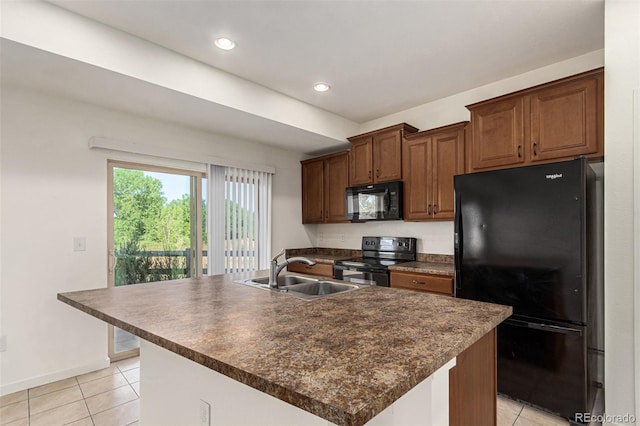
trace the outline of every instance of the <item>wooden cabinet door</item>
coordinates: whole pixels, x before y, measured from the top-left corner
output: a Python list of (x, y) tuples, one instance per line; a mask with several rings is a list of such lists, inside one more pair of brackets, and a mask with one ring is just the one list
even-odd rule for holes
[(348, 184), (349, 157), (347, 152), (338, 155), (330, 157), (324, 160), (324, 208), (325, 212), (324, 217), (324, 222), (346, 222), (346, 188)]
[(453, 179), (454, 175), (464, 173), (464, 129), (440, 134), (435, 134), (431, 139), (431, 163), (430, 172), (432, 179), (430, 187), (432, 196), (429, 202), (431, 204), (432, 218), (437, 219), (454, 219), (454, 196)]
[(373, 175), (372, 171), (373, 159), (372, 137), (371, 136), (356, 140), (351, 142), (349, 177), (349, 185), (352, 186), (369, 184), (373, 182)]
[(496, 425), (497, 419), (497, 412), (496, 399), (497, 395), (496, 334), (496, 329), (494, 328), (463, 352), (456, 357), (456, 366), (450, 370), (449, 379), (449, 425), (454, 426), (481, 425)]
[(373, 136), (373, 158), (374, 182), (379, 182), (394, 181), (402, 179), (402, 139), (400, 131), (394, 131)]
[(530, 95), (531, 111), (530, 115), (531, 123), (530, 157), (532, 162), (597, 153), (599, 144), (598, 137), (598, 77), (560, 85), (536, 92)]
[(404, 200), (404, 210), (403, 214), (404, 220), (424, 220), (429, 219), (428, 201), (429, 197), (428, 188), (430, 188), (430, 168), (429, 166), (431, 137), (420, 137), (419, 139), (405, 140), (403, 146)]
[(323, 222), (324, 218), (323, 199), (324, 181), (324, 161), (321, 159), (307, 161), (302, 164), (302, 223), (318, 223)]
[(520, 164), (524, 162), (524, 100), (522, 96), (516, 96), (495, 101), (475, 107), (472, 111), (472, 140), (470, 168), (474, 170)]

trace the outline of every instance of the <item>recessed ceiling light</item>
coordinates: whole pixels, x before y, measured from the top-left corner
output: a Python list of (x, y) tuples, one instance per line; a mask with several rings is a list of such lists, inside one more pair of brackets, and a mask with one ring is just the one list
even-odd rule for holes
[(328, 91), (330, 88), (330, 87), (327, 83), (321, 82), (315, 83), (313, 87), (315, 91), (322, 92)]
[(223, 37), (219, 37), (221, 38), (217, 38), (214, 40), (214, 44), (219, 48), (225, 50), (230, 50), (234, 48), (236, 44), (233, 40)]

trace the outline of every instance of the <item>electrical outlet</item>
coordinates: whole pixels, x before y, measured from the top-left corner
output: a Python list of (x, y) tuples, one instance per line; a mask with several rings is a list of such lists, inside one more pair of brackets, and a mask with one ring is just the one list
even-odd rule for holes
[(86, 238), (84, 237), (74, 237), (73, 242), (74, 251), (78, 252), (79, 251), (85, 251), (86, 249)]
[(210, 426), (211, 424), (211, 408), (210, 404), (203, 400), (200, 400), (199, 410), (200, 426)]
[(346, 237), (344, 232), (343, 234), (342, 232), (341, 237), (341, 242), (345, 242)]
[(7, 337), (6, 335), (2, 335), (1, 337), (0, 335), (0, 352), (6, 352), (7, 350)]
[(324, 234), (323, 232), (319, 232), (318, 236), (318, 240), (321, 241), (325, 240), (324, 239)]

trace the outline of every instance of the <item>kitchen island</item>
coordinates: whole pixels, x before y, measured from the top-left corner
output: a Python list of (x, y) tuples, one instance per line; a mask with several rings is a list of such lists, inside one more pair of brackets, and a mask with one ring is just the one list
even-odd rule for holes
[[(308, 424), (363, 425), (378, 415), (392, 412), (394, 403), (433, 380), (434, 373), (454, 366), (456, 358), (489, 337), (489, 347), (495, 346), (495, 327), (512, 313), (509, 307), (374, 286), (313, 301), (305, 301), (288, 295), (238, 284), (236, 280), (268, 275), (264, 271), (248, 274), (234, 274), (59, 294), (59, 300), (144, 339), (141, 354), (141, 423), (155, 424), (163, 410), (169, 415), (180, 411), (179, 398), (172, 407), (161, 394), (188, 395), (197, 422), (202, 399), (211, 405), (212, 424), (216, 424), (217, 413), (226, 412), (224, 423), (228, 423), (231, 406), (226, 402), (224, 393), (207, 390), (192, 382), (209, 372), (206, 382), (233, 379), (233, 385), (243, 384), (248, 396), (240, 406), (245, 408), (234, 414), (237, 424), (252, 422), (244, 414), (258, 411), (265, 424), (275, 424), (284, 420), (275, 418), (282, 403), (310, 417)], [(191, 393), (195, 389), (213, 394), (197, 396)], [(495, 390), (486, 397), (493, 400), (495, 416)], [(307, 419), (294, 416), (293, 425)], [(426, 409), (442, 411), (442, 407), (426, 407)], [(449, 385), (445, 372), (445, 392)], [(448, 376), (456, 378), (454, 368)], [(454, 402), (451, 417), (456, 417)]]

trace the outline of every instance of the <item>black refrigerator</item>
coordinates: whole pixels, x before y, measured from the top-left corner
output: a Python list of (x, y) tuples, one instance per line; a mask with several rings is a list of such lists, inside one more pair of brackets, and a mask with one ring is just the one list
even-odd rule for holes
[(594, 347), (593, 332), (602, 335), (602, 322), (597, 313), (602, 311), (602, 298), (598, 286), (602, 286), (601, 268), (598, 250), (602, 202), (595, 189), (596, 176), (586, 160), (581, 158), (571, 161), (460, 175), (454, 177), (455, 201), (454, 245), (456, 297), (513, 306), (513, 315), (498, 327), (497, 342), (497, 368), (498, 392), (543, 408), (570, 419), (575, 419), (575, 413), (591, 413), (598, 379), (602, 374), (598, 357), (588, 355), (589, 350), (604, 355), (600, 348)]

